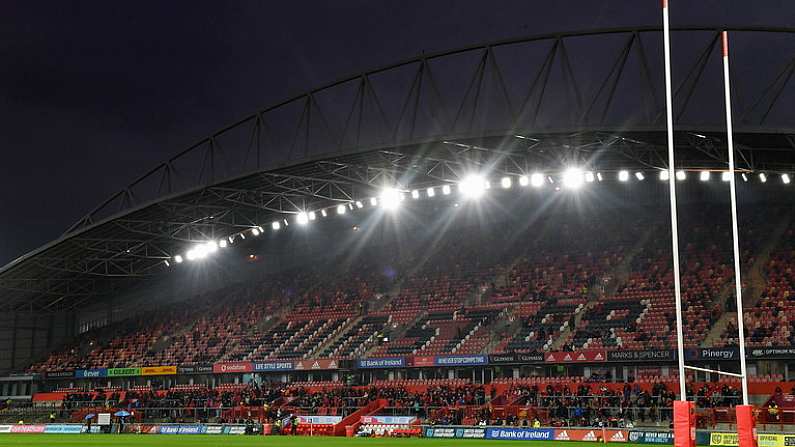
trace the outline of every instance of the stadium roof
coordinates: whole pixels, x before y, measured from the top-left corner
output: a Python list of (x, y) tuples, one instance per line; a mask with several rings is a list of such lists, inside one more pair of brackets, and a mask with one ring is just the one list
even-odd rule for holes
[[(284, 216), (375, 196), (384, 185), (410, 189), (458, 182), (459, 176), (473, 169), (504, 175), (521, 175), (535, 171), (554, 173), (573, 165), (605, 172), (626, 168), (650, 170), (666, 168), (661, 32), (658, 28), (622, 28), (534, 36), (424, 55), (336, 81), (259, 111), (216, 132), (165, 161), (95, 208), (56, 240), (17, 259), (0, 269), (0, 306), (8, 310), (56, 311), (79, 308), (97, 297), (118, 292), (144, 279), (157, 278), (168, 270), (165, 262), (195, 243), (222, 238)], [(795, 80), (795, 28), (731, 27), (735, 136), (739, 169), (772, 172), (795, 172)], [(719, 27), (687, 27), (673, 29), (675, 128), (679, 169), (726, 168)]]

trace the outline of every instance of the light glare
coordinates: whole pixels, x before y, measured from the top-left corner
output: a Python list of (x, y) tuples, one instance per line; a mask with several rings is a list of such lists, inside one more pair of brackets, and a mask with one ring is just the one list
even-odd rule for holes
[(277, 221), (273, 221), (275, 222), (272, 222), (272, 229), (275, 230), (279, 230), (281, 227), (281, 223)]
[(585, 175), (585, 181), (589, 183), (593, 183), (595, 181), (595, 177), (593, 172), (589, 171), (586, 171), (584, 175)]
[(305, 225), (309, 222), (309, 217), (307, 213), (305, 212), (299, 212), (296, 217), (296, 222), (300, 225)]
[(179, 264), (183, 262), (183, 257), (181, 255), (177, 255), (174, 257), (174, 261)]
[(486, 187), (486, 183), (483, 177), (475, 174), (465, 177), (458, 185), (459, 191), (467, 198), (478, 199), (484, 194)]
[(400, 193), (397, 189), (391, 188), (384, 188), (381, 192), (379, 197), (381, 205), (384, 209), (391, 210), (396, 209), (399, 205), (401, 200)]
[(544, 178), (543, 174), (539, 173), (533, 173), (531, 176), (530, 181), (532, 186), (538, 188), (544, 185)]
[(629, 172), (625, 170), (620, 170), (618, 176), (619, 181), (623, 182), (627, 182), (629, 179)]

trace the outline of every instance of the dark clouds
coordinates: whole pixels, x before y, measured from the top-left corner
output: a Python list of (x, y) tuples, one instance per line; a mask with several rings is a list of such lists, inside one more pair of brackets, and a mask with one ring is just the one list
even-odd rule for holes
[[(419, 54), (486, 41), (544, 32), (578, 30), (587, 28), (660, 24), (658, 0), (548, 1), (446, 1), (222, 2), (124, 2), (6, 1), (0, 19), (0, 240), (0, 264), (54, 238), (87, 211), (163, 159), (214, 130), (258, 108), (335, 78)], [(673, 24), (792, 25), (794, 7), (787, 1), (748, 2), (717, 0), (696, 2), (679, 0), (672, 3)]]

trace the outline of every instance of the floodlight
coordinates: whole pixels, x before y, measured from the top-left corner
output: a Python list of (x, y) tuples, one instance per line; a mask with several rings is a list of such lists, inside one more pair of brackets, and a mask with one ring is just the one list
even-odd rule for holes
[(177, 255), (175, 256), (174, 257), (174, 261), (179, 264), (183, 262), (183, 257), (181, 255)]
[(571, 189), (577, 189), (581, 187), (584, 181), (583, 177), (583, 173), (581, 169), (577, 168), (570, 168), (564, 171), (562, 180), (565, 187)]
[(629, 172), (625, 170), (621, 170), (618, 174), (618, 180), (622, 182), (627, 182), (629, 179)]
[(519, 177), (519, 185), (523, 187), (528, 186), (529, 182), (529, 178), (525, 175), (523, 175)]
[(595, 181), (595, 177), (593, 172), (591, 171), (586, 171), (584, 175), (585, 181), (589, 183), (593, 183)]
[(684, 181), (687, 177), (687, 175), (685, 171), (684, 170), (680, 170), (676, 172), (676, 179), (680, 181)]
[(309, 222), (309, 217), (307, 213), (305, 212), (299, 212), (296, 217), (296, 222), (300, 225), (305, 225)]
[(339, 205), (338, 205), (336, 209), (338, 215), (343, 215), (346, 213), (346, 209), (345, 205), (341, 205), (343, 204)]
[(195, 249), (191, 249), (186, 252), (186, 256), (187, 260), (191, 261), (196, 259), (197, 258), (197, 254)]
[(667, 170), (661, 170), (659, 174), (659, 179), (662, 181), (668, 181), (669, 179), (669, 171)]
[(388, 210), (392, 210), (396, 209), (399, 205), (401, 200), (400, 193), (397, 189), (391, 188), (384, 188), (381, 192), (379, 197), (381, 204), (383, 208)]
[(729, 182), (731, 179), (731, 173), (727, 171), (721, 173), (721, 180), (725, 182)]
[(459, 191), (467, 198), (478, 199), (484, 194), (486, 187), (485, 179), (481, 176), (473, 174), (469, 175), (459, 182), (458, 187)]
[(228, 243), (226, 239), (220, 239), (218, 242), (218, 246), (221, 248), (226, 248), (228, 245)]
[(781, 175), (782, 182), (785, 184), (790, 184), (791, 180), (790, 181), (790, 176), (787, 174), (785, 173)]
[(316, 213), (313, 211), (311, 211), (308, 213), (308, 217), (310, 221), (312, 221), (316, 220)]
[(433, 187), (428, 187), (426, 191), (428, 197), (434, 197), (435, 195), (435, 191)]
[(742, 173), (741, 176), (744, 182), (747, 182), (748, 180), (748, 176), (744, 173)]
[(700, 172), (699, 179), (700, 181), (705, 182), (710, 180), (711, 175), (710, 171), (708, 171), (704, 170)]
[(214, 241), (208, 241), (205, 245), (205, 251), (208, 253), (213, 253), (217, 251), (218, 249), (218, 244), (217, 242), (213, 240)]
[(442, 191), (443, 195), (448, 195), (452, 192), (451, 191), (450, 185), (446, 184), (442, 186)]
[(501, 185), (503, 189), (507, 189), (511, 187), (512, 185), (512, 181), (510, 177), (503, 177), (501, 180)]
[(533, 173), (530, 178), (530, 182), (532, 186), (538, 188), (542, 186), (544, 182), (544, 178), (543, 174), (539, 173)]
[(378, 202), (377, 198), (375, 197), (371, 197), (369, 201), (371, 206), (377, 206)]
[(645, 176), (643, 172), (637, 172), (636, 171), (635, 176), (638, 181), (642, 181), (645, 180)]
[(259, 228), (257, 227), (253, 227), (251, 231), (254, 236), (259, 236), (260, 232)]
[(281, 223), (278, 221), (273, 221), (271, 227), (272, 225), (272, 229), (276, 231), (276, 230), (280, 230), (281, 226)]
[(360, 201), (356, 201), (355, 203), (357, 208), (361, 209), (364, 206), (362, 202)]
[(414, 200), (419, 199), (420, 195), (419, 191), (415, 189), (411, 191), (411, 195)]
[(766, 183), (767, 179), (767, 177), (765, 173), (760, 173), (759, 176), (759, 178), (762, 183)]
[(599, 172), (597, 172), (596, 176), (599, 182), (602, 182), (603, 181), (603, 177), (601, 173)]

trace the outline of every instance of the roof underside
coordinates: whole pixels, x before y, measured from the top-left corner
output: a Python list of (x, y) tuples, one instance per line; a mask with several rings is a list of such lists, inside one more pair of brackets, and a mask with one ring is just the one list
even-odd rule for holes
[[(495, 176), (520, 175), (534, 171), (557, 172), (572, 164), (602, 171), (625, 169), (658, 169), (666, 167), (667, 151), (658, 60), (659, 30), (648, 28), (537, 36), (426, 56), (347, 78), (263, 110), (213, 134), (150, 171), (77, 222), (62, 237), (0, 269), (0, 307), (53, 312), (80, 307), (102, 295), (117, 293), (142, 280), (156, 278), (168, 270), (164, 262), (194, 242), (221, 238), (302, 210), (316, 210), (373, 196), (386, 184), (410, 189), (456, 182), (463, 173), (476, 169)], [(738, 29), (733, 60), (741, 73), (743, 60), (769, 37), (779, 44), (780, 59), (767, 61), (770, 73), (738, 75), (735, 111), (735, 141), (738, 169), (795, 172), (795, 88), (787, 83), (795, 68), (793, 30)], [(689, 45), (675, 74), (677, 168), (726, 168), (726, 155), (721, 76), (706, 82), (702, 79), (719, 75), (716, 28), (681, 29), (674, 34), (674, 48), (687, 37)], [(576, 54), (582, 39), (596, 41), (585, 54)]]

